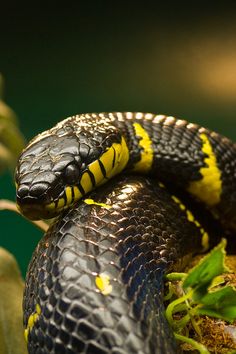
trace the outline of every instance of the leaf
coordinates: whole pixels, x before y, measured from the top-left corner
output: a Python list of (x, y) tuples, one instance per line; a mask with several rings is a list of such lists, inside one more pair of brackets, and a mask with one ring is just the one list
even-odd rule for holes
[(10, 164), (13, 159), (13, 157), (9, 149), (4, 146), (0, 140), (0, 172), (6, 169)]
[(224, 263), (225, 254), (226, 240), (222, 238), (222, 241), (209, 253), (193, 268), (189, 272), (183, 283), (183, 287), (185, 290), (190, 287), (199, 291), (195, 292), (196, 297), (203, 295), (207, 288), (215, 277), (223, 273), (224, 272), (228, 272), (229, 270)]
[(209, 291), (216, 289), (215, 290), (217, 289), (215, 288), (225, 283), (225, 280), (223, 275), (218, 275), (220, 276), (217, 276), (213, 279), (211, 284), (209, 288)]
[(206, 306), (200, 307), (197, 311), (199, 315), (206, 315), (212, 317), (219, 318), (226, 321), (231, 322), (235, 320), (236, 316), (236, 307), (234, 306), (229, 306), (225, 308), (222, 308), (218, 310), (212, 309)]
[(4, 249), (0, 247), (0, 354), (27, 354), (26, 344), (23, 335), (23, 327), (22, 301), (24, 284), (20, 274), (19, 268), (15, 259), (11, 254)]
[(198, 312), (199, 314), (203, 314), (216, 317), (221, 318), (227, 321), (233, 321), (236, 317), (236, 289), (230, 286), (226, 286), (218, 290), (210, 292), (203, 296), (200, 301), (203, 306), (199, 307)]
[(4, 103), (1, 97), (3, 89), (3, 79), (0, 73), (0, 173), (7, 168), (13, 169), (15, 167), (16, 161), (19, 155), (25, 144), (25, 140), (18, 127), (18, 123), (16, 115), (12, 109)]
[[(24, 138), (18, 128), (14, 123), (9, 120), (1, 119), (1, 117), (0, 118), (0, 142), (2, 149), (6, 148), (5, 149), (8, 153), (8, 159), (7, 161), (6, 159), (4, 154), (0, 152), (0, 162), (2, 161), (7, 162), (7, 165), (11, 168), (15, 167), (16, 160), (18, 157), (25, 144)], [(5, 166), (5, 162), (3, 166), (4, 168)], [(0, 168), (2, 167), (0, 164)], [(1, 111), (0, 114), (1, 115)]]
[(226, 286), (219, 289), (206, 294), (201, 300), (201, 303), (205, 305), (218, 307), (222, 307), (230, 305), (235, 306), (236, 306), (236, 290), (234, 287), (230, 286)]

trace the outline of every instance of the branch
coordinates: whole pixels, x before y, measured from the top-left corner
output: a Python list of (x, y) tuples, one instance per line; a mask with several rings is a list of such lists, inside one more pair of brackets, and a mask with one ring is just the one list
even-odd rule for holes
[[(12, 211), (24, 217), (17, 208), (16, 203), (13, 202), (9, 200), (2, 199), (1, 201), (0, 199), (0, 210), (7, 210)], [(26, 218), (29, 221), (35, 225), (41, 230), (44, 232), (46, 232), (48, 228), (49, 227), (47, 223), (41, 220), (35, 221), (30, 220)]]

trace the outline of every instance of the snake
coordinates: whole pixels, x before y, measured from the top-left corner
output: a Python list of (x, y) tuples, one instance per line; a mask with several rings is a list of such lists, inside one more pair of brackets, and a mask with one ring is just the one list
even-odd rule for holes
[(179, 350), (172, 330), (165, 317), (164, 292), (165, 275), (169, 272), (182, 270), (195, 253), (204, 252), (215, 244), (222, 235), (231, 236), (236, 231), (236, 144), (229, 139), (204, 127), (170, 116), (136, 112), (78, 114), (67, 118), (32, 139), (20, 155), (15, 172), (17, 206), (23, 215), (32, 220), (53, 218), (50, 227), (36, 247), (27, 271), (23, 303), (25, 336), (30, 354), (73, 354), (77, 353), (96, 354), (156, 354), (175, 353)]

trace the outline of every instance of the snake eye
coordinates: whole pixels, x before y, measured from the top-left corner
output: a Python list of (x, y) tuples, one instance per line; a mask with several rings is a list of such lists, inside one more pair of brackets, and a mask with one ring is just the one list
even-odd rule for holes
[(72, 185), (76, 184), (79, 180), (80, 175), (80, 171), (78, 167), (74, 164), (71, 164), (67, 166), (65, 172), (65, 179), (67, 184)]

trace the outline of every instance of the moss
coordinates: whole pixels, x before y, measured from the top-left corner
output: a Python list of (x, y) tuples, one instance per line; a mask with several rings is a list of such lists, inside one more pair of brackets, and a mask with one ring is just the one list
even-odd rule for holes
[[(236, 350), (236, 321), (232, 323), (228, 323), (222, 320), (212, 318), (205, 316), (200, 316), (197, 320), (197, 325), (199, 330), (198, 334), (196, 330), (192, 325), (191, 320), (187, 325), (183, 334), (189, 337), (206, 346), (210, 353), (224, 354), (228, 354)], [(223, 274), (222, 276), (226, 285), (236, 286), (236, 260), (236, 255), (226, 256), (225, 264), (234, 272), (232, 273)], [(198, 353), (189, 344), (185, 343), (181, 343), (180, 348), (183, 353)], [(185, 270), (186, 272), (198, 263), (202, 256), (195, 256)], [(175, 294), (179, 292), (179, 282), (175, 282), (174, 286), (175, 290)], [(178, 320), (182, 317), (178, 314)]]

